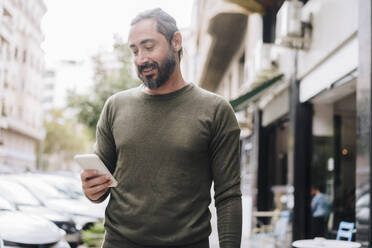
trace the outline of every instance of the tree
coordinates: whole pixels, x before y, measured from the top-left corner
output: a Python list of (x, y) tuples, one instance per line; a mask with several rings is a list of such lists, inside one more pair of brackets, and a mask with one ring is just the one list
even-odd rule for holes
[(93, 142), (90, 137), (86, 128), (72, 119), (67, 119), (63, 114), (63, 110), (54, 109), (49, 112), (48, 118), (44, 122), (44, 126), (46, 130), (46, 136), (43, 145), (43, 152), (44, 156), (43, 163), (43, 169), (71, 169), (73, 163), (72, 159), (75, 154), (80, 153), (84, 153), (91, 149)]
[(116, 69), (108, 68), (102, 57), (104, 55), (99, 53), (92, 58), (95, 66), (94, 83), (92, 92), (88, 95), (80, 95), (73, 92), (69, 92), (68, 101), (69, 107), (71, 107), (77, 111), (77, 116), (78, 120), (89, 128), (91, 137), (95, 137), (95, 131), (99, 116), (106, 100), (112, 95), (117, 92), (138, 86), (141, 82), (133, 76), (131, 62), (131, 53), (128, 45), (119, 38), (115, 37), (116, 41), (114, 47), (113, 54), (121, 64), (120, 69)]

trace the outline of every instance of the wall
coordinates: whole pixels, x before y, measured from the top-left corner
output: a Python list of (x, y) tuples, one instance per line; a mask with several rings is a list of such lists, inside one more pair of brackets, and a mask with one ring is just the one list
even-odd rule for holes
[(310, 0), (303, 8), (303, 15), (311, 13), (313, 17), (312, 26), (313, 24), (312, 37), (309, 50), (299, 52), (297, 78), (301, 80), (300, 91), (300, 98), (301, 102), (307, 101), (339, 79), (356, 69), (358, 65), (358, 42), (357, 38), (358, 20), (358, 1), (342, 0)]

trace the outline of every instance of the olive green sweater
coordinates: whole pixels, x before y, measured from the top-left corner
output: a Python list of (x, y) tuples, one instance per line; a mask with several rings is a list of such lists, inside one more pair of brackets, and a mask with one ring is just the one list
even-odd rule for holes
[[(211, 201), (210, 192), (212, 181), (214, 182), (215, 200), (217, 211), (219, 239), (221, 248), (240, 247), (241, 231), (241, 200), (240, 183), (239, 140), (240, 130), (231, 106), (224, 99), (193, 84), (189, 84), (183, 88), (171, 93), (162, 95), (150, 95), (143, 92), (141, 87), (119, 92), (108, 99), (104, 107), (97, 125), (97, 140), (95, 152), (100, 157), (119, 183), (116, 188), (112, 188), (98, 201), (103, 201), (110, 192), (110, 200), (106, 210), (104, 247), (113, 247), (123, 241), (133, 242), (138, 247), (166, 246), (171, 247), (181, 246), (200, 247), (208, 247), (207, 239), (211, 231), (210, 222), (211, 215), (208, 207)], [(199, 242), (206, 245), (193, 245)]]

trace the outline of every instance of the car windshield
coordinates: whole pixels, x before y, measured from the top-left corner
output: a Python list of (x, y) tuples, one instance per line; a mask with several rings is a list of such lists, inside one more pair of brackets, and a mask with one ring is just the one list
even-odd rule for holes
[(67, 196), (57, 190), (52, 186), (42, 181), (37, 178), (25, 177), (23, 177), (19, 179), (21, 183), (25, 185), (31, 192), (39, 197), (43, 200), (58, 199), (64, 199), (68, 198)]
[(15, 210), (12, 206), (10, 202), (0, 197), (0, 211), (7, 210)]
[(42, 204), (24, 187), (18, 183), (9, 180), (5, 180), (1, 179), (0, 182), (0, 195), (6, 199), (7, 200), (17, 205), (25, 205), (38, 206)]
[(71, 178), (57, 177), (50, 176), (49, 178), (48, 176), (43, 178), (43, 180), (54, 187), (60, 192), (64, 193), (72, 198), (80, 198), (84, 196), (82, 189), (81, 183), (80, 183), (76, 180)]

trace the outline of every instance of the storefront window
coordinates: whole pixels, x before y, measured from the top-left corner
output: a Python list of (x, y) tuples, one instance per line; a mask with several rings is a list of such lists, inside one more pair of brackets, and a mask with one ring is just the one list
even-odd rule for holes
[(352, 94), (332, 103), (333, 115), (333, 135), (323, 136), (313, 135), (311, 179), (312, 207), (311, 236), (314, 237), (321, 236), (335, 239), (340, 221), (355, 222), (355, 201), (356, 142), (356, 121), (355, 94)]

